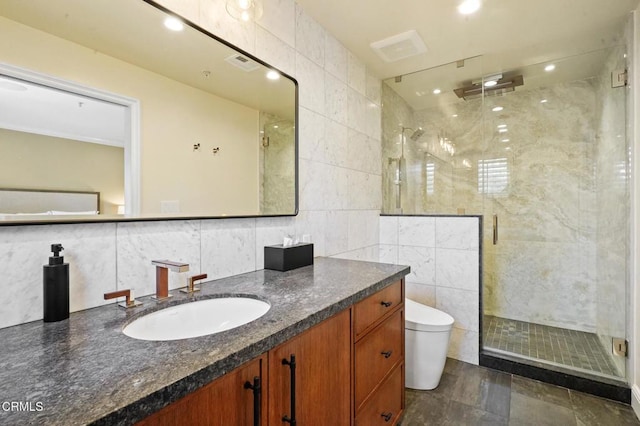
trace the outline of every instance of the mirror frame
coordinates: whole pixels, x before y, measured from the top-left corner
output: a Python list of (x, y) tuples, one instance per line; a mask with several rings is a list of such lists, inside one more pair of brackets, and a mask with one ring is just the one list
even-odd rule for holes
[[(131, 0), (135, 1), (141, 1), (170, 16), (178, 18), (187, 26), (268, 68), (276, 70), (284, 77), (290, 80), (294, 85), (294, 103), (295, 107), (294, 116), (294, 180), (294, 209), (293, 213), (254, 215), (234, 215), (212, 216), (199, 215), (155, 216), (145, 216), (129, 217), (117, 215), (93, 216), (73, 216), (69, 217), (61, 216), (53, 216), (49, 219), (42, 218), (6, 221), (0, 220), (0, 226), (49, 225), (66, 224), (135, 222), (190, 220), (221, 219), (256, 218), (263, 217), (286, 217), (297, 216), (299, 212), (299, 85), (296, 79), (286, 73), (214, 34), (210, 32), (153, 0)], [(55, 80), (55, 76), (50, 76)]]

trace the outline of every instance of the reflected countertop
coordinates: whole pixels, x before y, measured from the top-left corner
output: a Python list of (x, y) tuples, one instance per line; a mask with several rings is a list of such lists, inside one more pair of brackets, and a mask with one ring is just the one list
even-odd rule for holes
[[(175, 290), (170, 301), (157, 303), (149, 297), (139, 298), (145, 305), (125, 311), (113, 304), (74, 313), (66, 320), (56, 323), (32, 322), (0, 330), (0, 404), (0, 424), (35, 424), (58, 425), (83, 424), (129, 424), (141, 419), (191, 392), (405, 276), (410, 268), (406, 266), (317, 257), (314, 265), (286, 272), (261, 270), (203, 283), (200, 291), (194, 295), (185, 295)], [(272, 308), (262, 317), (250, 323), (231, 330), (207, 336), (175, 341), (146, 341), (129, 338), (121, 332), (124, 326), (141, 315), (172, 305), (222, 295), (251, 295), (269, 302)]]

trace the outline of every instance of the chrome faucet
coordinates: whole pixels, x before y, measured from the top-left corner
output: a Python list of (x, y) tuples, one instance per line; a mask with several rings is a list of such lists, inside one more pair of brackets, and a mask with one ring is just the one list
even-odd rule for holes
[(156, 291), (155, 298), (158, 300), (163, 300), (170, 297), (168, 290), (168, 269), (177, 272), (185, 272), (189, 271), (189, 265), (185, 263), (177, 262), (166, 260), (153, 260), (152, 264), (156, 266)]

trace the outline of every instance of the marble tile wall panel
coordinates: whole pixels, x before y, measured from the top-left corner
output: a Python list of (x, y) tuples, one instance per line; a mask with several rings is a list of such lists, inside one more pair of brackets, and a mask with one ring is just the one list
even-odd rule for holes
[[(200, 272), (208, 274), (208, 279), (217, 279), (255, 270), (256, 266), (256, 228), (255, 219), (241, 219), (219, 220), (201, 220), (201, 261)], [(192, 269), (193, 273), (198, 272)]]
[[(535, 323), (590, 332), (595, 332), (596, 288), (589, 284), (595, 282), (594, 270), (587, 267), (592, 260), (595, 249), (594, 244), (521, 241), (501, 241), (499, 249), (487, 244), (483, 253), (485, 278), (484, 279), (483, 300), (486, 314)], [(502, 284), (495, 285), (497, 278)]]
[[(55, 240), (76, 242), (73, 238), (82, 239), (83, 257), (74, 257), (73, 277), (78, 286), (72, 299), (73, 309), (83, 309), (103, 303), (102, 293), (119, 288), (132, 287), (138, 296), (155, 292), (155, 270), (149, 261), (158, 257), (184, 261), (191, 265), (191, 271), (206, 272), (215, 277), (263, 267), (263, 245), (280, 243), (286, 233), (311, 233), (317, 255), (348, 256), (364, 260), (379, 259), (379, 212), (381, 201), (379, 155), (375, 150), (380, 148), (380, 81), (369, 72), (363, 63), (313, 20), (292, 0), (264, 0), (264, 14), (257, 23), (240, 23), (227, 15), (224, 0), (160, 0), (161, 4), (296, 78), (299, 85), (300, 117), (299, 128), (300, 160), (300, 213), (297, 217), (283, 218), (196, 220), (84, 225), (26, 226), (0, 228), (0, 243), (13, 260), (5, 268), (7, 279), (0, 282), (4, 294), (14, 294), (15, 303), (0, 313), (0, 328), (37, 319), (41, 312), (41, 275), (25, 274), (29, 269), (40, 271), (49, 254), (40, 252)], [(348, 132), (358, 132), (368, 136), (367, 147), (373, 148), (367, 160), (354, 168), (348, 164)], [(356, 193), (348, 188), (350, 180), (364, 185), (368, 194), (351, 203), (350, 198)], [(181, 285), (182, 276), (170, 275), (171, 288)], [(16, 293), (11, 289), (24, 287), (23, 291)]]
[(325, 70), (336, 77), (341, 81), (346, 83), (348, 74), (348, 51), (337, 39), (327, 32), (325, 34)]
[(348, 148), (348, 135), (350, 131), (347, 126), (331, 120), (327, 120), (326, 123), (325, 132), (324, 159), (329, 164), (342, 167), (347, 167), (349, 162), (348, 155), (344, 155)]
[(353, 89), (362, 95), (366, 95), (366, 89), (367, 85), (366, 76), (366, 68), (363, 62), (357, 57), (351, 53), (349, 53), (347, 58), (348, 60), (347, 64), (348, 66), (348, 83), (349, 87)]
[(283, 72), (290, 75), (295, 75), (295, 49), (285, 42), (275, 36), (267, 30), (257, 25), (256, 30), (256, 55), (269, 64)]
[(341, 124), (345, 125), (349, 124), (347, 115), (348, 111), (347, 84), (336, 77), (329, 73), (325, 73), (325, 110), (328, 118)]
[(455, 321), (448, 356), (477, 364), (478, 358), (480, 275), (479, 261), (480, 257), (479, 246), (480, 218), (457, 216), (441, 217), (381, 216), (380, 221), (380, 230), (379, 261), (411, 266), (411, 272), (406, 278), (406, 296), (414, 300), (439, 309), (452, 315)]
[(325, 125), (326, 120), (324, 116), (301, 106), (299, 109), (299, 159), (313, 160), (319, 162), (323, 162), (325, 158), (325, 136), (326, 132)]
[[(263, 0), (263, 16), (258, 20), (257, 24), (268, 31), (283, 42), (294, 48), (296, 47), (296, 4), (294, 0)], [(187, 1), (191, 3), (199, 3), (197, 2)]]
[(307, 108), (311, 110), (324, 115), (325, 111), (325, 74), (323, 68), (302, 54), (296, 53), (296, 78), (299, 84), (299, 105)]
[(415, 301), (423, 304), (429, 306), (436, 307), (436, 286), (409, 282), (405, 282), (405, 293), (406, 297)]
[(479, 365), (479, 333), (454, 327), (451, 334), (448, 353), (448, 357), (456, 359), (476, 365)]
[(324, 68), (325, 60), (325, 32), (324, 28), (305, 12), (303, 8), (296, 4), (296, 18), (295, 22), (296, 30), (296, 47), (299, 52), (320, 66)]
[(399, 217), (395, 216), (380, 216), (380, 235), (379, 240), (380, 244), (393, 245), (399, 245)]
[(435, 217), (401, 217), (399, 221), (398, 241), (399, 245), (404, 246), (435, 247), (436, 219)]
[(156, 268), (151, 262), (155, 260), (169, 260), (189, 264), (190, 272), (186, 273), (169, 272), (169, 288), (174, 289), (186, 285), (186, 279), (191, 271), (201, 272), (200, 246), (201, 242), (200, 221), (185, 221), (150, 222), (118, 223), (116, 231), (117, 253), (117, 289), (131, 289), (137, 297), (147, 295), (155, 294)]
[(60, 243), (64, 248), (62, 254), (69, 265), (70, 307), (71, 312), (105, 304), (103, 297), (104, 292), (116, 291), (116, 263), (115, 224), (99, 225), (87, 224), (83, 225), (29, 226), (0, 227), (0, 249), (3, 254), (0, 260), (0, 267), (3, 271), (0, 285), (4, 302), (0, 308), (0, 328), (40, 319), (43, 317), (43, 265), (48, 264), (51, 244)]

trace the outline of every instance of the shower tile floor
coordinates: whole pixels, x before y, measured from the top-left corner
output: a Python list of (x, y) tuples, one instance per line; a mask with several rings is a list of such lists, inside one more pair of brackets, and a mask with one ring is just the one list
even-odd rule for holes
[(498, 350), (574, 368), (585, 370), (613, 377), (621, 376), (614, 365), (609, 359), (596, 334), (531, 323), (485, 315), (483, 321), (483, 343), (486, 348)]

